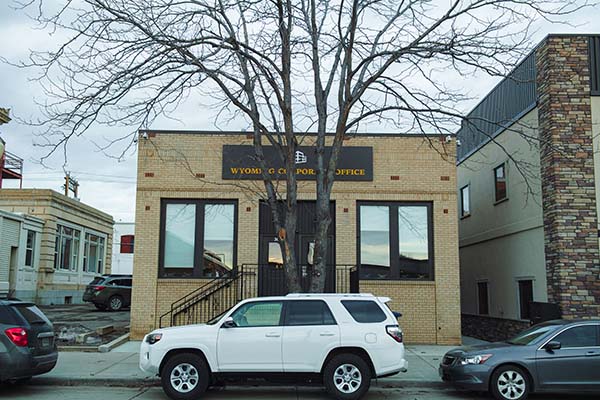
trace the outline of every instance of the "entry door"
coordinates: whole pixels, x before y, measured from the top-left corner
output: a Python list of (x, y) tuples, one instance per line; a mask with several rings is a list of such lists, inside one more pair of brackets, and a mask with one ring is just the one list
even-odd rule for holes
[(544, 349), (538, 350), (536, 359), (538, 375), (540, 386), (544, 388), (567, 389), (596, 389), (600, 387), (600, 345), (598, 337), (598, 325), (589, 324), (569, 328), (551, 340), (561, 342), (561, 349), (550, 351)]
[[(260, 202), (259, 223), (259, 285), (258, 290), (259, 296), (269, 296), (284, 295), (288, 293), (285, 280), (280, 251), (277, 245), (277, 233), (274, 227), (271, 209), (267, 202)], [(306, 285), (309, 281), (310, 268), (313, 262), (310, 249), (313, 242), (316, 229), (316, 201), (299, 201), (297, 212), (297, 225), (295, 251), (297, 258), (297, 263), (302, 284)], [(330, 201), (330, 213), (332, 220), (328, 233), (328, 246), (327, 263), (331, 271), (335, 270), (335, 203)], [(326, 283), (326, 291), (335, 291), (335, 274), (331, 273)], [(282, 213), (284, 204), (280, 203)]]

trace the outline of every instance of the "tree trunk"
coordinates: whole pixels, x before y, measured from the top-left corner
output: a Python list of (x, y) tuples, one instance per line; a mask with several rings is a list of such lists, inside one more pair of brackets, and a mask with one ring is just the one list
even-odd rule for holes
[[(317, 196), (317, 224), (315, 238), (315, 243), (313, 261), (313, 268), (309, 292), (314, 293), (323, 293), (325, 288), (325, 282), (327, 274), (328, 233), (328, 231), (331, 222), (330, 207), (330, 196), (326, 193), (320, 192)], [(333, 273), (335, 274), (335, 269)]]

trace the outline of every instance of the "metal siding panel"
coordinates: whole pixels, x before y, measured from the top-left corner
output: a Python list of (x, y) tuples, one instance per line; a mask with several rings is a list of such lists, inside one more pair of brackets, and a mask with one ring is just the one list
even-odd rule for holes
[(590, 90), (592, 96), (600, 96), (600, 36), (594, 36), (589, 38), (589, 46), (590, 80)]
[(467, 121), (463, 121), (462, 128), (458, 131), (457, 136), (461, 143), (457, 150), (459, 162), (485, 143), (499, 131), (509, 125), (523, 112), (536, 103), (537, 96), (535, 52), (533, 52), (489, 93), (467, 116)]

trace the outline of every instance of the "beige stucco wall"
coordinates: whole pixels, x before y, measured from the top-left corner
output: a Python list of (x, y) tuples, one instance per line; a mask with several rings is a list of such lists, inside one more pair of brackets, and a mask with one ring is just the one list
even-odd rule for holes
[[(51, 190), (43, 189), (0, 189), (0, 208), (6, 211), (31, 215), (44, 221), (40, 242), (40, 252), (37, 267), (38, 272), (37, 281), (37, 301), (42, 304), (57, 303), (64, 301), (64, 297), (71, 296), (74, 303), (82, 303), (81, 297), (86, 286), (97, 273), (87, 273), (82, 271), (83, 243), (86, 232), (99, 234), (105, 237), (105, 269), (102, 273), (109, 273), (111, 265), (112, 235), (114, 222), (111, 216), (92, 207)], [(54, 254), (57, 224), (68, 226), (79, 230), (81, 234), (79, 257), (79, 265), (77, 271), (60, 271), (54, 269)]]
[[(470, 184), (470, 203), (471, 215), (459, 220), (462, 312), (470, 314), (478, 314), (477, 281), (489, 281), (490, 316), (512, 319), (519, 319), (518, 288), (518, 278), (530, 278), (534, 280), (534, 301), (547, 301), (543, 224), (541, 201), (540, 162), (538, 137), (538, 109), (534, 109), (460, 164), (458, 168), (458, 189)], [(493, 169), (502, 163), (506, 163), (507, 187), (508, 200), (495, 204)]]
[[(354, 265), (356, 261), (356, 200), (433, 201), (435, 272), (435, 282), (385, 282), (361, 281), (361, 290), (393, 298), (392, 307), (405, 314), (400, 321), (409, 342), (455, 344), (460, 343), (460, 317), (456, 201), (455, 151), (454, 142), (448, 144), (438, 138), (431, 139), (435, 149), (422, 137), (371, 137), (350, 138), (344, 146), (373, 146), (374, 178), (373, 182), (335, 182), (332, 196), (336, 207), (336, 263)], [(158, 279), (158, 267), (160, 203), (161, 198), (193, 198), (238, 199), (238, 239), (237, 258), (238, 264), (256, 264), (258, 260), (258, 201), (264, 197), (261, 182), (222, 180), (222, 144), (252, 144), (244, 135), (232, 135), (180, 133), (174, 134), (157, 133), (146, 139), (139, 137), (138, 178), (136, 213), (136, 248), (134, 258), (134, 281), (132, 315), (132, 336), (138, 338), (158, 326), (158, 317), (169, 309), (171, 303), (203, 284), (202, 280)], [(314, 199), (314, 182), (299, 182), (299, 199)], [(451, 155), (444, 161), (438, 152), (446, 152)], [(399, 176), (399, 180), (392, 180), (390, 176)], [(196, 174), (204, 174), (204, 178), (197, 178)]]

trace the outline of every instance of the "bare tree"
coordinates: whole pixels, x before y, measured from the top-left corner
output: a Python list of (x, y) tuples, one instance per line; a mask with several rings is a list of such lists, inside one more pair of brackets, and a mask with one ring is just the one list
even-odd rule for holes
[[(329, 202), (336, 175), (336, 167), (345, 138), (376, 125), (394, 133), (443, 134), (454, 133), (461, 122), (460, 102), (467, 99), (460, 88), (450, 89), (453, 78), (482, 72), (503, 77), (530, 48), (529, 31), (534, 18), (556, 19), (588, 5), (587, 0), (148, 0), (63, 0), (57, 7), (46, 0), (28, 0), (22, 7), (35, 11), (38, 23), (71, 34), (58, 50), (31, 53), (31, 59), (22, 65), (41, 69), (40, 81), (52, 100), (44, 105), (45, 119), (39, 122), (50, 153), (66, 145), (72, 137), (82, 135), (97, 124), (147, 127), (157, 116), (171, 112), (194, 90), (213, 99), (223, 121), (242, 117), (252, 129), (256, 163), (261, 167), (264, 195), (271, 207), (283, 256), (289, 290), (301, 291), (295, 253), (297, 209), (297, 189), (295, 154), (307, 131), (313, 132), (317, 165), (316, 176), (317, 232), (315, 236), (314, 263), (310, 292), (324, 291), (328, 228), (331, 222)], [(285, 169), (285, 188), (278, 188), (268, 170), (264, 148), (272, 145)], [(114, 139), (113, 144), (132, 145), (133, 135)], [(279, 198), (286, 206), (278, 207)]]

